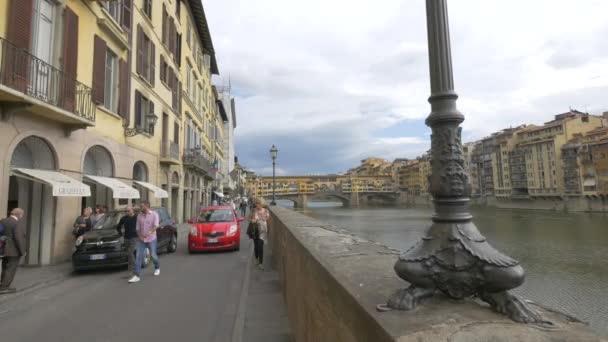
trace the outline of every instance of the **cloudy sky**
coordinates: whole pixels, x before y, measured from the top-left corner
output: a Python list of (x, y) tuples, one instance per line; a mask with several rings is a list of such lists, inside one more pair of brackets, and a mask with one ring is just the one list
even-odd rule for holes
[[(230, 77), (237, 107), (236, 147), (241, 163), (262, 174), (272, 172), (268, 149), (275, 143), (279, 149), (278, 174), (336, 173), (357, 165), (362, 158), (376, 156), (388, 159), (418, 156), (430, 147), (429, 129), (423, 124), (430, 108), (426, 98), (430, 96), (426, 39), (425, 2), (421, 0), (204, 0), (221, 74), (215, 84), (227, 84)], [(480, 138), (499, 129), (524, 123), (542, 124), (556, 114), (568, 111), (569, 107), (598, 114), (608, 108), (608, 0), (521, 0), (499, 1), (477, 0), (451, 0), (449, 5), (455, 82), (459, 108), (465, 115), (463, 138), (465, 142)]]

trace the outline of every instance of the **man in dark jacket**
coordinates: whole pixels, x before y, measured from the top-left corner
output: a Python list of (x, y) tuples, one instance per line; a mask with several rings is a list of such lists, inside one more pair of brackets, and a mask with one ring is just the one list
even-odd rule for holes
[(138, 237), (136, 227), (137, 217), (133, 207), (129, 206), (127, 210), (127, 215), (123, 216), (120, 220), (118, 224), (117, 229), (124, 238), (125, 247), (127, 251), (128, 255), (128, 270), (130, 275), (135, 269), (135, 251), (137, 243)]
[(24, 212), (21, 208), (16, 208), (11, 211), (10, 216), (0, 221), (4, 228), (3, 234), (7, 237), (6, 241), (4, 258), (2, 260), (2, 271), (0, 281), (0, 294), (16, 292), (16, 289), (10, 287), (18, 267), (20, 258), (26, 255), (26, 240), (22, 230), (19, 226), (19, 224), (23, 217)]

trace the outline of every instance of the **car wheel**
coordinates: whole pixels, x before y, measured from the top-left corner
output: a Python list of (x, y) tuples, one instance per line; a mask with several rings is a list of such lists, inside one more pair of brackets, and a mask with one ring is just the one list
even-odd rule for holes
[(172, 235), (168, 245), (167, 248), (167, 252), (170, 253), (174, 253), (177, 249), (177, 239), (176, 235)]
[(150, 264), (151, 260), (151, 253), (149, 249), (150, 248), (146, 248), (144, 258), (142, 264), (142, 268), (145, 268)]

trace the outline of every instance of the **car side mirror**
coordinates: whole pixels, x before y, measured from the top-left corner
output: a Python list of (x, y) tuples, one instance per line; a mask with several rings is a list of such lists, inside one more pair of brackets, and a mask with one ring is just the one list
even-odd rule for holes
[(189, 219), (187, 222), (190, 224), (193, 224), (194, 223), (193, 219)]
[(237, 222), (241, 223), (242, 222), (245, 220), (244, 217), (238, 217), (237, 220)]

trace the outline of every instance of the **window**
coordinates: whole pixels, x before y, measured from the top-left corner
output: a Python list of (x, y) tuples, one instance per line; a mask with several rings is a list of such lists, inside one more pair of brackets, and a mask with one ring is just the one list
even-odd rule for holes
[(121, 23), (122, 7), (123, 7), (122, 0), (114, 0), (112, 1), (105, 1), (103, 2), (103, 6), (116, 22)]
[(186, 77), (187, 75), (187, 80), (186, 87), (187, 87), (186, 91), (188, 95), (190, 95), (192, 90), (192, 68), (189, 63)]
[(41, 59), (48, 64), (52, 64), (53, 59), (52, 58), (54, 30), (55, 6), (52, 1), (44, 0), (34, 1), (33, 16), (32, 20), (34, 27), (32, 31), (32, 48), (37, 58)]
[(164, 56), (161, 55), (160, 60), (160, 81), (166, 84), (168, 83), (168, 79), (167, 74), (168, 76), (168, 66), (166, 62), (165, 61)]
[(137, 52), (137, 59), (138, 73), (152, 85), (154, 85), (155, 81), (155, 46), (147, 35), (142, 31), (141, 27), (138, 27), (138, 40), (139, 44)]
[(143, 5), (143, 11), (148, 18), (151, 19), (152, 17), (152, 0), (144, 0)]
[(107, 50), (106, 53), (105, 71), (105, 75), (104, 82), (105, 80), (104, 99), (104, 107), (113, 112), (118, 112), (118, 58), (111, 50)]
[(139, 91), (135, 91), (135, 126), (141, 129), (145, 132), (151, 135), (154, 135), (154, 126), (148, 123), (148, 115), (149, 115), (154, 113), (154, 103), (150, 100), (142, 95)]
[(180, 128), (178, 123), (176, 122), (174, 122), (174, 142), (177, 143), (179, 142), (179, 135)]
[(192, 31), (190, 22), (188, 20), (187, 27), (187, 31), (186, 38), (187, 44), (190, 48), (191, 47)]
[(181, 0), (177, 0), (176, 3), (176, 16), (178, 20), (180, 20), (181, 4)]

